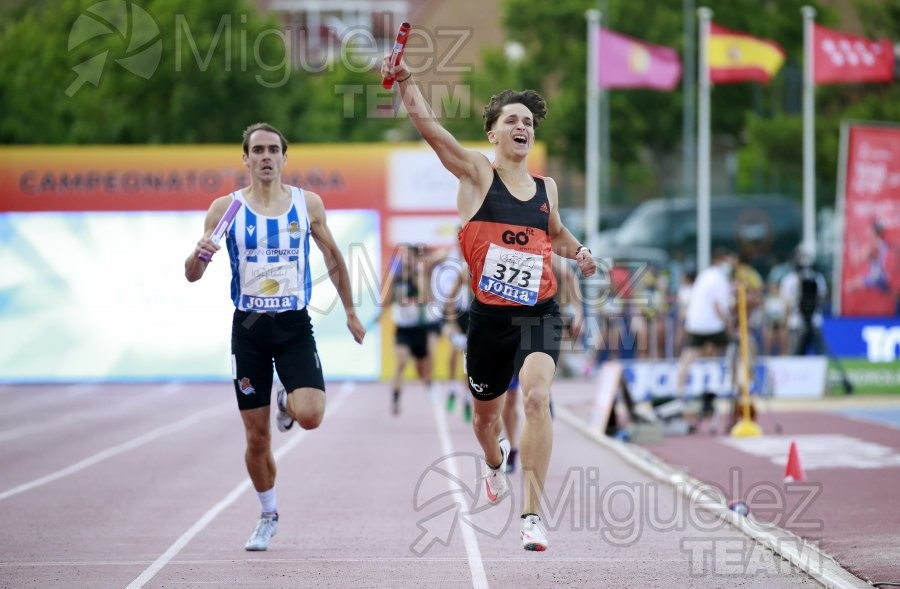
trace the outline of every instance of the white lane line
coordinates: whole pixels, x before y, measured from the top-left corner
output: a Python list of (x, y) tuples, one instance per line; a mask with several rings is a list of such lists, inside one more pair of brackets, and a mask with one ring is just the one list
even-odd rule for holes
[[(219, 514), (233, 503), (245, 492), (251, 487), (251, 482), (248, 478), (239, 484), (220, 501), (210, 509), (180, 537), (158, 558), (128, 585), (126, 589), (140, 589), (174, 558), (189, 542), (215, 519)], [(276, 462), (280, 459), (307, 437), (309, 431), (301, 429), (273, 453)], [(335, 413), (342, 406), (355, 386), (354, 382), (348, 381), (343, 384), (336, 397), (333, 404), (326, 407), (326, 411), (330, 410)]]
[(69, 466), (0, 493), (0, 501), (69, 476), (115, 456), (125, 453), (160, 438), (186, 428), (198, 422), (225, 412), (233, 407), (233, 403), (223, 403), (214, 407), (193, 414), (174, 423), (157, 428), (127, 442), (106, 449)]
[(488, 589), (489, 585), (486, 576), (478, 542), (473, 529), (469, 524), (459, 518), (459, 514), (468, 512), (469, 506), (465, 504), (462, 495), (458, 491), (455, 481), (460, 481), (460, 476), (456, 464), (452, 442), (450, 437), (445, 413), (441, 404), (432, 402), (433, 409), (443, 456), (447, 457), (442, 464), (448, 471), (447, 483), (455, 502), (460, 506), (457, 512), (457, 517), (466, 550), (468, 562), (472, 578), (473, 589)]

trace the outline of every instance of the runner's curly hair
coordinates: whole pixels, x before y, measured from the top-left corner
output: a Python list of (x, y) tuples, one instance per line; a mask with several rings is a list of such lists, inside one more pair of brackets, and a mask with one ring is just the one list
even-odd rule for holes
[(522, 104), (531, 111), (533, 118), (533, 125), (535, 130), (547, 115), (547, 107), (545, 99), (534, 90), (515, 91), (507, 89), (492, 97), (489, 103), (483, 108), (484, 128), (485, 132), (490, 131), (499, 117), (503, 107), (510, 104)]

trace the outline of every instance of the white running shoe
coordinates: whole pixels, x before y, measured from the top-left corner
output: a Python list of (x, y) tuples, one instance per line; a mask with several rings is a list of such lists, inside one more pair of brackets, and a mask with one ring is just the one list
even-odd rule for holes
[(273, 514), (262, 514), (257, 524), (245, 546), (245, 550), (250, 551), (266, 551), (272, 537), (276, 535), (278, 524), (278, 513)]
[(506, 475), (506, 465), (508, 460), (510, 448), (510, 444), (508, 440), (504, 438), (499, 441), (502, 455), (502, 461), (498, 468), (495, 469), (488, 466), (487, 471), (487, 475), (484, 477), (485, 483), (486, 496), (489, 503), (495, 503), (502, 500), (509, 491), (508, 481)]
[(285, 432), (291, 429), (294, 423), (293, 418), (288, 414), (286, 409), (287, 399), (286, 389), (281, 385), (277, 392), (277, 408), (276, 421), (279, 431)]
[(541, 521), (540, 516), (532, 514), (530, 514), (521, 519), (521, 537), (524, 549), (530, 551), (545, 551), (548, 547), (548, 541), (546, 532)]

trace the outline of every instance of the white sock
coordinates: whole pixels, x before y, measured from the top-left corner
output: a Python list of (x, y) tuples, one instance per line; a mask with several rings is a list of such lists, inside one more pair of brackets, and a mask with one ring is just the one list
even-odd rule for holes
[(262, 513), (277, 513), (275, 486), (269, 490), (264, 492), (257, 492), (261, 506)]

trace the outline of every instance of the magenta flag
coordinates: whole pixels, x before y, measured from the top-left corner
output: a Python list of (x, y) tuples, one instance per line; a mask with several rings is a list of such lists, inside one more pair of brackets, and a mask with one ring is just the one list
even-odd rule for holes
[(634, 38), (601, 28), (599, 44), (599, 85), (604, 88), (647, 88), (659, 90), (670, 91), (679, 83), (681, 76), (681, 62), (678, 53), (670, 47), (649, 44)]

